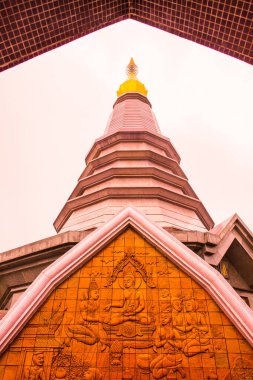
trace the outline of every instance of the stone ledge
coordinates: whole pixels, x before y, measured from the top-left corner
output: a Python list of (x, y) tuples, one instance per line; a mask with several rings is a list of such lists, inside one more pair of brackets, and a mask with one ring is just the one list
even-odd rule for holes
[(86, 189), (106, 181), (106, 180), (114, 178), (124, 178), (129, 177), (129, 181), (132, 178), (136, 178), (137, 175), (140, 178), (149, 177), (157, 179), (165, 183), (171, 184), (181, 189), (185, 194), (193, 197), (198, 198), (196, 194), (193, 190), (189, 183), (185, 178), (175, 174), (169, 173), (164, 170), (159, 169), (155, 167), (151, 167), (121, 168), (116, 167), (114, 168), (110, 168), (98, 173), (80, 179), (75, 188), (69, 197), (68, 200), (75, 198), (82, 195), (82, 190)]
[(66, 245), (69, 243), (77, 243), (85, 237), (90, 231), (70, 231), (61, 233), (35, 242), (0, 253), (0, 271), (3, 263), (22, 258), (28, 255), (31, 256), (32, 253), (36, 254), (61, 246)]
[(77, 198), (72, 199), (67, 202), (54, 222), (54, 226), (57, 232), (61, 229), (67, 219), (73, 211), (83, 208), (89, 205), (97, 203), (104, 199), (120, 198), (123, 199), (139, 198), (152, 199), (152, 198), (161, 199), (171, 203), (180, 205), (192, 210), (195, 212), (205, 227), (208, 229), (212, 228), (214, 224), (213, 221), (202, 203), (199, 199), (195, 198), (168, 190), (163, 189), (159, 187), (149, 187), (145, 188), (141, 187), (135, 187), (131, 188), (125, 187), (113, 187), (97, 191), (88, 195), (83, 195)]
[(87, 155), (85, 160), (87, 164), (92, 160), (98, 157), (103, 149), (114, 145), (120, 142), (128, 141), (141, 142), (146, 142), (165, 151), (165, 152), (170, 158), (170, 156), (179, 164), (181, 159), (179, 155), (170, 140), (170, 139), (163, 136), (146, 131), (119, 131), (121, 132), (116, 132), (112, 134), (105, 135), (96, 140), (92, 147)]

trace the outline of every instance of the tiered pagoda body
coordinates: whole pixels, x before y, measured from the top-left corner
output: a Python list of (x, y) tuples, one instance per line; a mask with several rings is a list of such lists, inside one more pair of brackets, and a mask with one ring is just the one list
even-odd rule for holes
[(104, 134), (101, 138), (96, 140), (86, 158), (86, 167), (80, 177), (76, 186), (55, 222), (55, 227), (58, 233), (73, 230), (86, 230), (96, 228), (105, 223), (126, 206), (133, 206), (163, 228), (171, 228), (187, 230), (206, 231), (213, 227), (213, 222), (205, 208), (191, 187), (186, 176), (180, 166), (180, 157), (169, 139), (162, 135), (149, 101), (146, 96), (147, 92), (143, 84), (136, 79), (136, 67), (132, 60), (128, 66), (129, 76), (128, 80), (121, 85), (118, 91), (118, 98), (115, 103)]
[(132, 58), (127, 68), (128, 79), (119, 87), (117, 99), (103, 136), (95, 141), (86, 158), (86, 166), (69, 198), (54, 223), (58, 235), (0, 254), (0, 305), (3, 317), (0, 328), (0, 340), (2, 355), (0, 362), (0, 380), (60, 379), (135, 379), (139, 380), (166, 379), (253, 379), (253, 309), (253, 241), (251, 232), (236, 214), (216, 227), (209, 214), (189, 183), (180, 165), (180, 157), (169, 139), (162, 135), (148, 98), (146, 88), (137, 78), (137, 67)]

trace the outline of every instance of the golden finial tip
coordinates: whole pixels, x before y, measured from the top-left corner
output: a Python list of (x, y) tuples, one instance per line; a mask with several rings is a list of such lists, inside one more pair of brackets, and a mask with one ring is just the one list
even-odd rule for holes
[(138, 68), (133, 59), (134, 58), (131, 58), (129, 63), (126, 69), (126, 72), (127, 74), (130, 79), (136, 79), (137, 77), (138, 72)]
[(126, 69), (126, 72), (128, 76), (128, 78), (125, 82), (121, 84), (118, 91), (117, 92), (118, 97), (124, 94), (129, 93), (134, 93), (134, 92), (142, 94), (142, 95), (147, 96), (147, 91), (144, 85), (137, 79), (138, 69), (138, 68), (133, 59), (132, 57)]

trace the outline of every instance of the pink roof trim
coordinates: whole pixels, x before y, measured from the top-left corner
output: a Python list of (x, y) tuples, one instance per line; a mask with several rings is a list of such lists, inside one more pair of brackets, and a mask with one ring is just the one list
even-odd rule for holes
[(0, 352), (4, 351), (40, 306), (50, 294), (53, 289), (95, 255), (105, 246), (124, 230), (127, 226), (131, 226), (144, 237), (167, 257), (200, 284), (211, 296), (217, 303), (251, 345), (253, 345), (253, 312), (241, 299), (238, 295), (222, 276), (208, 264), (166, 231), (148, 220), (145, 216), (135, 209), (131, 207), (127, 207), (105, 224), (86, 237), (42, 272), (2, 320), (0, 324)]

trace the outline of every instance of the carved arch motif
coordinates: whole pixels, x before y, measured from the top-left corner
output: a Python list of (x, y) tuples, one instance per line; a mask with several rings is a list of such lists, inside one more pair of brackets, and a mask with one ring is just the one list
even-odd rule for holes
[(141, 274), (142, 278), (147, 285), (148, 287), (153, 288), (156, 286), (154, 283), (152, 276), (148, 274), (144, 264), (139, 261), (135, 256), (134, 250), (130, 248), (127, 248), (125, 252), (124, 258), (115, 266), (112, 273), (108, 278), (107, 282), (104, 287), (108, 287), (112, 285), (115, 281), (119, 273), (120, 272), (129, 264), (131, 264), (135, 269), (135, 270)]

